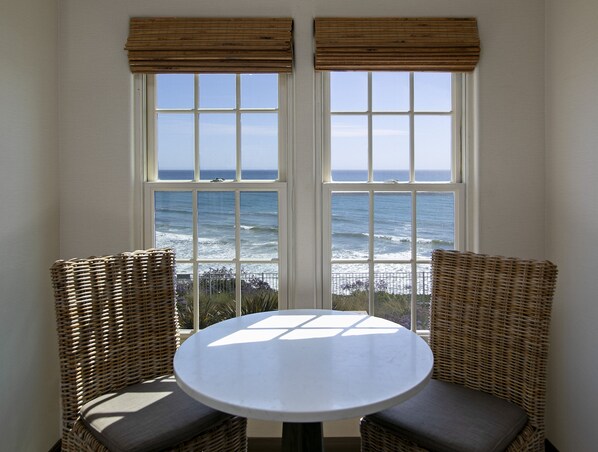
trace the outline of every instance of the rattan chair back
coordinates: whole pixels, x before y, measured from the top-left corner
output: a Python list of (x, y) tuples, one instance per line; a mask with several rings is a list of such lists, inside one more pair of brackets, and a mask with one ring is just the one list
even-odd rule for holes
[(436, 250), (432, 256), (431, 345), (435, 360), (433, 378), (459, 384), (475, 390), (480, 390), (515, 403), (527, 412), (530, 426), (543, 439), (546, 390), (546, 371), (552, 299), (556, 283), (557, 267), (549, 261), (535, 261), (454, 251)]
[(173, 357), (179, 343), (175, 305), (174, 270), (174, 253), (170, 250), (153, 249), (108, 256), (83, 259), (59, 260), (51, 268), (51, 276), (54, 290), (59, 346), (63, 419), (63, 431), (69, 431), (78, 418), (81, 407), (87, 402), (107, 392), (138, 383), (143, 380), (173, 373)]

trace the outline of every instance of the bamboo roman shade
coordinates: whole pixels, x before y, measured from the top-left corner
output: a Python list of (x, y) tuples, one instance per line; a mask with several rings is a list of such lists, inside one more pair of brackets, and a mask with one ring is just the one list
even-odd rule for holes
[(431, 71), (464, 72), (473, 71), (479, 59), (480, 44), (476, 18), (315, 18), (315, 70), (322, 70)]
[(131, 72), (136, 73), (183, 73), (206, 72), (231, 73), (265, 72), (288, 73), (292, 71), (293, 52), (292, 39), (292, 19), (288, 18), (131, 18), (129, 36), (126, 44)]

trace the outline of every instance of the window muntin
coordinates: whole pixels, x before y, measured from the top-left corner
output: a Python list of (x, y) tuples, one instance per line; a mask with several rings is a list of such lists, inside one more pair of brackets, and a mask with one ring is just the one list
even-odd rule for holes
[(464, 236), (464, 185), (461, 180), (461, 75), (447, 73), (369, 72), (336, 73), (323, 73), (324, 134), (323, 167), (323, 278), (324, 306), (336, 309), (361, 310), (396, 321), (415, 330), (426, 330), (429, 326), (428, 314), (430, 286), (429, 263), (434, 248), (461, 248)]
[(147, 77), (147, 181), (145, 185), (145, 238), (147, 246), (171, 247), (175, 249), (177, 261), (177, 301), (181, 328), (202, 328), (212, 323), (236, 315), (286, 306), (286, 129), (286, 76), (274, 74), (160, 74)]

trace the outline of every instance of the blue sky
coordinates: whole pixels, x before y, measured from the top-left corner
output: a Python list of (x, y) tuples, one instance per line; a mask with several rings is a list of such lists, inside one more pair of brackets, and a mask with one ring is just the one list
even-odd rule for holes
[[(331, 162), (333, 170), (367, 170), (367, 115), (358, 113), (367, 111), (367, 74), (358, 72), (331, 73)], [(372, 111), (386, 114), (375, 115), (372, 120), (374, 169), (408, 169), (410, 132), (408, 117), (397, 113), (409, 111), (409, 77), (407, 73), (374, 73), (372, 77)], [(242, 169), (277, 169), (278, 124), (276, 110), (278, 101), (276, 74), (243, 74), (240, 81), (241, 89), (239, 98), (242, 109), (263, 109), (272, 111), (248, 111), (241, 114), (240, 122)], [(237, 103), (235, 74), (202, 74), (199, 79), (199, 108), (212, 110), (200, 114), (199, 125), (200, 164), (203, 169), (234, 169), (236, 152), (236, 116), (233, 110)], [(179, 113), (159, 113), (157, 122), (158, 132), (159, 169), (193, 169), (194, 145), (193, 114)], [(451, 116), (417, 115), (414, 122), (415, 170), (432, 169), (450, 169)], [(451, 89), (450, 74), (428, 73), (416, 73), (414, 77), (414, 112), (448, 112), (451, 108)], [(157, 76), (157, 106), (164, 109), (191, 110), (194, 106), (194, 77), (190, 74)]]

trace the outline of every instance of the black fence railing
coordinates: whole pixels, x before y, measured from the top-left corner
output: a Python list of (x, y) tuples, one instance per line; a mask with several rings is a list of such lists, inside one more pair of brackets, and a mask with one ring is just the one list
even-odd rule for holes
[[(376, 315), (399, 323), (407, 328), (411, 327), (412, 296), (414, 284), (416, 288), (416, 317), (418, 329), (429, 329), (429, 307), (431, 288), (431, 272), (417, 272), (414, 279), (411, 272), (379, 272), (374, 274), (375, 310)], [(235, 301), (237, 280), (231, 269), (212, 269), (197, 276), (199, 302), (199, 327), (203, 328), (209, 325), (236, 315)], [(243, 273), (240, 279), (242, 299), (241, 304), (242, 315), (278, 309), (278, 274), (270, 272)], [(338, 310), (367, 311), (369, 306), (368, 295), (370, 285), (368, 273), (333, 273), (331, 278), (332, 308)], [(193, 282), (190, 274), (178, 274), (176, 281), (177, 305), (181, 328), (193, 328)]]
[[(374, 290), (377, 292), (384, 292), (392, 294), (411, 294), (413, 291), (413, 285), (416, 284), (417, 293), (421, 295), (426, 295), (430, 294), (431, 286), (431, 272), (417, 272), (415, 281), (413, 281), (411, 272), (378, 272), (374, 273)], [(333, 273), (331, 279), (331, 292), (334, 294), (341, 294), (346, 295), (354, 292), (357, 290), (369, 290), (369, 273)]]
[[(375, 272), (374, 277), (374, 289), (378, 292), (386, 292), (392, 294), (412, 294), (414, 282), (418, 295), (429, 295), (431, 288), (431, 272), (427, 271), (416, 272), (415, 282), (411, 272)], [(230, 271), (210, 271), (199, 275), (199, 293), (208, 295), (235, 292), (236, 280), (234, 273)], [(361, 290), (365, 291), (369, 290), (369, 273), (332, 273), (331, 278), (331, 293), (339, 295), (345, 295)], [(241, 277), (242, 291), (265, 289), (278, 291), (278, 273), (270, 272), (260, 272), (258, 273), (243, 273)], [(186, 286), (190, 291), (192, 282), (190, 274), (177, 274), (177, 285)]]

